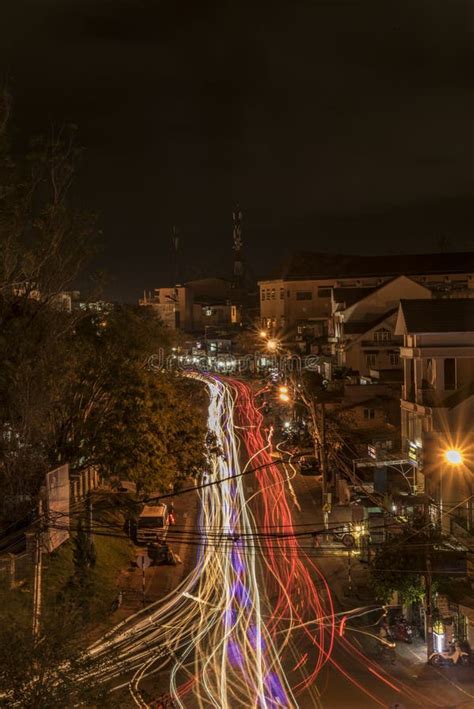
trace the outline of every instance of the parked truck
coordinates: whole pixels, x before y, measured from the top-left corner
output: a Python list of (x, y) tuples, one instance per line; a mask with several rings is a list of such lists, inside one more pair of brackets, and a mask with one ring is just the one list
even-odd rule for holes
[(140, 544), (147, 544), (155, 542), (163, 541), (166, 537), (169, 525), (169, 512), (166, 504), (162, 503), (155, 505), (145, 505), (142, 510), (137, 520), (136, 527), (136, 541)]

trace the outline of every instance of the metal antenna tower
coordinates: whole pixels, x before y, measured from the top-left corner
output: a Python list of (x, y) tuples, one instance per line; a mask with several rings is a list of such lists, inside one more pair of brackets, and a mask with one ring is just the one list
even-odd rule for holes
[(174, 249), (175, 261), (175, 286), (179, 281), (179, 230), (177, 226), (173, 225), (172, 230), (172, 240)]
[(243, 268), (242, 249), (243, 245), (242, 232), (242, 224), (243, 214), (238, 203), (233, 212), (233, 249), (235, 253), (234, 258), (234, 265), (233, 272), (235, 284), (237, 286), (241, 285), (243, 273)]

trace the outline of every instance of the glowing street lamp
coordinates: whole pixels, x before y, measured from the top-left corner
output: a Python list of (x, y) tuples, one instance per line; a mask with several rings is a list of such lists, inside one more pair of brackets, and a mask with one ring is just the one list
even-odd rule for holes
[(267, 338), (268, 334), (267, 331), (263, 330), (262, 329), (259, 333), (259, 336), (263, 339)]
[(277, 350), (279, 345), (278, 341), (274, 339), (269, 339), (266, 346), (268, 350), (273, 352)]
[(284, 393), (280, 393), (279, 396), (280, 401), (284, 402), (286, 403), (290, 401), (290, 398), (288, 394)]
[(445, 452), (444, 457), (447, 462), (452, 465), (459, 465), (463, 463), (463, 457), (461, 452), (457, 449), (450, 449)]

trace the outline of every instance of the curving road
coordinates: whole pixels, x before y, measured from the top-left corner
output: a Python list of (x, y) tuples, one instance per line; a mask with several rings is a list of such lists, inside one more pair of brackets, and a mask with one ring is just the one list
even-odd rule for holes
[[(297, 502), (291, 481), (295, 474), (293, 467), (274, 464), (271, 455), (271, 441), (247, 383), (215, 376), (195, 374), (209, 389), (210, 400), (208, 424), (219, 446), (212, 458), (208, 482), (223, 481), (201, 490), (200, 541), (196, 565), (192, 573), (168, 597), (126, 620), (89, 649), (96, 662), (95, 678), (119, 686), (127, 685), (136, 706), (161, 706), (157, 696), (163, 692), (163, 676), (167, 681), (167, 693), (177, 707), (232, 709), (243, 707), (383, 707), (399, 700), (406, 706), (443, 706), (424, 698), (381, 666), (369, 660), (348, 632), (342, 633), (341, 614), (335, 613), (329, 585), (320, 567), (294, 533), (292, 510)], [(255, 474), (227, 479), (255, 468)], [(154, 700), (146, 699), (155, 688)]]

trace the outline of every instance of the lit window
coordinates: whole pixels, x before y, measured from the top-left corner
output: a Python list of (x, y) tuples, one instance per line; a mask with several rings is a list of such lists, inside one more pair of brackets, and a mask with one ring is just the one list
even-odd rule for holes
[(273, 299), (274, 301), (275, 297), (275, 290), (276, 289), (272, 288), (271, 293), (271, 299)]

